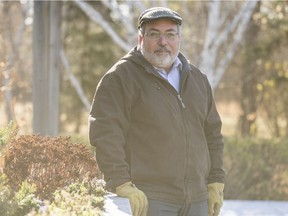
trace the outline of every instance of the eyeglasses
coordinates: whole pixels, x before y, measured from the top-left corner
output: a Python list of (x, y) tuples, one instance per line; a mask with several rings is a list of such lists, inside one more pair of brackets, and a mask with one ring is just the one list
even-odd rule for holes
[(175, 40), (178, 34), (179, 33), (173, 32), (162, 33), (158, 32), (152, 31), (148, 33), (145, 33), (145, 37), (146, 36), (150, 39), (156, 41), (158, 41), (162, 35), (163, 36), (164, 36), (165, 39), (171, 41)]

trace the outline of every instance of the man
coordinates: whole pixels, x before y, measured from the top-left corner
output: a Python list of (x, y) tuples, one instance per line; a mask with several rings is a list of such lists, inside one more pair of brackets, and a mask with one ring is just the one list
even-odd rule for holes
[(223, 202), (224, 178), (224, 172), (222, 167), (223, 147), (221, 131), (221, 121), (216, 109), (211, 88), (205, 75), (187, 61), (185, 57), (179, 52), (181, 36), (181, 29), (182, 19), (178, 13), (167, 8), (157, 7), (144, 11), (140, 16), (138, 22), (138, 46), (134, 48), (114, 65), (103, 77), (97, 87), (89, 118), (89, 133), (90, 143), (96, 147), (96, 157), (100, 168), (104, 174), (107, 189), (123, 197), (128, 197), (134, 216), (207, 216), (209, 211), (209, 215), (218, 215)]

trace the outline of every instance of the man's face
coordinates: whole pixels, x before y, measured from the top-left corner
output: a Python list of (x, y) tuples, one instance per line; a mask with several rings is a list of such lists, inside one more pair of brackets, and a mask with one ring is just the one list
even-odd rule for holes
[(159, 19), (145, 24), (144, 31), (145, 31), (143, 35), (139, 35), (139, 44), (141, 48), (141, 51), (146, 60), (152, 64), (153, 66), (165, 69), (168, 73), (179, 52), (180, 44), (180, 33), (176, 23), (170, 20), (166, 19)]

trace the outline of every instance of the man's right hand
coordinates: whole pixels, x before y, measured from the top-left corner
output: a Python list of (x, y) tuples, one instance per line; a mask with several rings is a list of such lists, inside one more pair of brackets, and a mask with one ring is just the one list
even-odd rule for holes
[(133, 216), (145, 216), (147, 215), (148, 201), (146, 196), (143, 191), (139, 190), (132, 182), (127, 182), (117, 187), (116, 188), (116, 193), (118, 196), (125, 197), (129, 198), (130, 203), (133, 214)]

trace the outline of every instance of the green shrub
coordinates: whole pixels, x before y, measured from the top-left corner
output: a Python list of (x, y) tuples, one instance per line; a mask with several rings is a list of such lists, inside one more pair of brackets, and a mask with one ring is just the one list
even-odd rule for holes
[(12, 121), (5, 127), (4, 128), (0, 128), (0, 157), (3, 151), (3, 148), (6, 146), (9, 141), (15, 137), (18, 131), (18, 127), (16, 123)]
[(97, 180), (93, 180), (88, 182), (74, 183), (60, 190), (55, 191), (53, 200), (50, 204), (47, 200), (44, 206), (36, 211), (32, 211), (29, 215), (33, 215), (37, 216), (44, 215), (74, 215), (95, 216), (99, 216), (103, 215), (104, 197), (105, 192), (102, 182)]
[(28, 184), (26, 181), (21, 184), (19, 191), (14, 191), (8, 186), (6, 177), (4, 174), (0, 174), (0, 195), (1, 193), (0, 200), (0, 215), (11, 216), (20, 216), (28, 214), (32, 209), (39, 209), (41, 202), (35, 195), (34, 193), (36, 189), (35, 185), (31, 184)]
[(224, 165), (227, 172), (225, 191), (225, 199), (267, 200), (286, 200), (288, 196), (288, 138), (264, 140), (266, 139), (246, 138), (229, 138), (225, 140), (224, 161)]
[(0, 215), (11, 216), (19, 216), (28, 215), (33, 216), (48, 215), (75, 215), (96, 216), (100, 216), (103, 214), (104, 200), (104, 195), (105, 193), (104, 186), (101, 180), (94, 179), (87, 182), (75, 182), (65, 187), (54, 192), (51, 200), (41, 200), (37, 198), (35, 194), (36, 190), (36, 185), (23, 182), (19, 190), (15, 191), (7, 184), (7, 180), (5, 174), (0, 174)]

